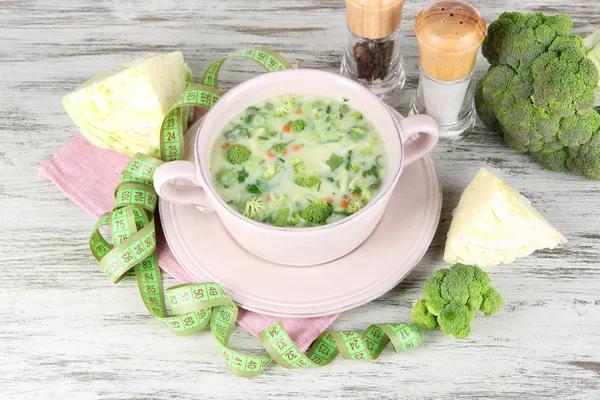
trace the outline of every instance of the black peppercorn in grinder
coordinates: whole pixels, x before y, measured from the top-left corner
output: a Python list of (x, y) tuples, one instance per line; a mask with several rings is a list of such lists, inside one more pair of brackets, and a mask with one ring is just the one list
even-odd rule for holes
[(340, 70), (341, 74), (359, 82), (366, 86), (375, 94), (385, 98), (395, 90), (402, 90), (405, 80), (405, 75), (402, 55), (397, 41), (402, 15), (404, 0), (345, 0), (347, 13), (347, 23), (350, 34), (348, 46), (343, 58)]

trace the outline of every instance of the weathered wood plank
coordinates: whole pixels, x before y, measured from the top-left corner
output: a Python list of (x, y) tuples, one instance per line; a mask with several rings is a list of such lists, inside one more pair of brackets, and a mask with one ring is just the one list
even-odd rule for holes
[[(76, 131), (60, 105), (60, 98), (81, 81), (149, 51), (162, 52), (181, 49), (196, 76), (214, 59), (240, 47), (258, 45), (269, 46), (304, 67), (337, 71), (347, 37), (342, 0), (256, 1), (241, 0), (180, 2), (151, 0), (140, 1), (0, 0), (0, 188), (0, 267), (4, 274), (0, 287), (0, 398), (248, 398), (253, 397), (295, 399), (324, 397), (334, 399), (361, 398), (600, 398), (600, 246), (600, 183), (542, 170), (530, 157), (510, 151), (499, 137), (478, 126), (470, 137), (453, 145), (443, 144), (434, 151), (444, 189), (442, 220), (432, 246), (419, 267), (393, 291), (366, 306), (343, 314), (333, 328), (364, 329), (369, 323), (408, 320), (412, 300), (420, 296), (425, 279), (444, 264), (441, 258), (451, 212), (463, 189), (481, 166), (495, 170), (532, 200), (539, 210), (569, 238), (569, 245), (557, 251), (542, 251), (515, 264), (490, 270), (494, 283), (506, 298), (505, 310), (490, 319), (476, 318), (471, 337), (457, 342), (438, 333), (427, 333), (424, 347), (396, 357), (388, 350), (377, 363), (361, 363), (339, 360), (325, 369), (297, 372), (273, 368), (255, 380), (241, 380), (227, 373), (209, 333), (186, 338), (174, 337), (147, 314), (131, 278), (116, 286), (109, 285), (88, 252), (86, 243), (94, 221), (37, 174), (37, 167), (62, 146)], [(491, 22), (504, 10), (538, 11), (571, 14), (578, 34), (590, 33), (600, 19), (598, 5), (585, 0), (472, 1)], [(407, 72), (407, 86), (397, 101), (401, 112), (405, 113), (417, 83), (417, 50), (411, 23), (424, 2), (406, 2), (401, 37)], [(244, 61), (229, 61), (222, 76), (225, 89), (261, 71)], [(232, 341), (237, 348), (259, 350), (258, 342), (240, 330)], [(488, 66), (480, 56), (475, 77), (481, 76)], [(176, 282), (166, 277), (167, 287)]]

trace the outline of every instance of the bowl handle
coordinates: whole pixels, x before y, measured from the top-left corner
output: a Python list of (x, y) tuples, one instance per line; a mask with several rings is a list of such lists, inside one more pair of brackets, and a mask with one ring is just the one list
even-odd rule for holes
[(400, 135), (404, 148), (403, 168), (424, 156), (432, 150), (438, 142), (439, 134), (438, 125), (432, 117), (424, 114), (420, 114), (401, 119), (396, 118), (399, 126)]
[[(201, 184), (197, 182), (196, 175), (195, 166), (192, 162), (186, 161), (171, 161), (160, 166), (156, 171), (154, 177), (154, 186), (157, 193), (160, 197), (170, 202), (197, 206), (202, 212), (210, 212), (214, 211), (206, 194)], [(175, 179), (182, 179), (191, 182), (192, 185), (179, 185), (172, 182)]]

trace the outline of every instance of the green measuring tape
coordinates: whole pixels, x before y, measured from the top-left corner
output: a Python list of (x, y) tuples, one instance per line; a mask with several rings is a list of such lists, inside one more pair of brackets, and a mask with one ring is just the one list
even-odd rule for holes
[[(164, 119), (161, 132), (161, 156), (163, 161), (141, 154), (135, 155), (123, 172), (115, 193), (114, 209), (100, 217), (90, 238), (90, 249), (103, 271), (113, 283), (118, 283), (130, 269), (134, 269), (142, 299), (148, 311), (176, 335), (190, 335), (210, 327), (229, 370), (241, 377), (255, 377), (273, 361), (286, 368), (310, 368), (328, 365), (338, 354), (347, 359), (377, 359), (390, 340), (396, 353), (418, 346), (423, 343), (422, 334), (415, 324), (393, 323), (371, 325), (362, 333), (350, 331), (325, 331), (315, 341), (306, 355), (300, 351), (287, 334), (282, 324), (278, 322), (259, 333), (259, 337), (268, 354), (261, 356), (248, 355), (228, 348), (228, 342), (237, 321), (238, 308), (217, 283), (197, 283), (177, 285), (165, 290), (162, 286), (161, 273), (156, 253), (156, 240), (154, 218), (158, 198), (153, 186), (153, 177), (156, 170), (163, 162), (182, 159), (184, 150), (184, 135), (187, 129), (184, 107), (199, 107), (209, 110), (223, 93), (217, 87), (218, 74), (223, 63), (228, 57), (242, 57), (252, 59), (270, 71), (286, 69), (292, 66), (278, 54), (268, 49), (259, 48), (242, 50), (213, 62), (202, 77), (202, 84), (192, 86), (183, 93)], [(104, 238), (100, 231), (102, 227), (108, 227), (112, 240), (112, 245)], [(168, 307), (173, 315), (169, 316)]]

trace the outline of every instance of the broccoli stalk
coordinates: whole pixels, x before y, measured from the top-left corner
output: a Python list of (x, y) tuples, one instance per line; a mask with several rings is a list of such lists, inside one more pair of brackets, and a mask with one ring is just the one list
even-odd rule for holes
[(445, 333), (459, 339), (468, 336), (471, 330), (470, 324), (477, 310), (482, 311), (486, 316), (490, 316), (497, 312), (503, 305), (503, 298), (490, 284), (490, 278), (484, 271), (475, 266), (460, 264), (455, 264), (452, 268), (438, 270), (435, 275), (427, 281), (424, 290), (425, 298), (416, 300), (413, 305), (412, 315), (413, 320), (419, 327), (432, 330), (439, 328)]
[(503, 135), (506, 143), (518, 151), (531, 153), (540, 164), (549, 170), (558, 171), (570, 170), (593, 179), (600, 179), (600, 150), (599, 146), (600, 116), (595, 110), (595, 96), (600, 80), (600, 29), (584, 39), (571, 33), (572, 20), (566, 15), (546, 16), (540, 13), (526, 14), (512, 12), (502, 14), (499, 19), (489, 25), (488, 34), (482, 45), (482, 52), (491, 65), (485, 76), (478, 82), (475, 93), (475, 102), (478, 115), (486, 127)]

